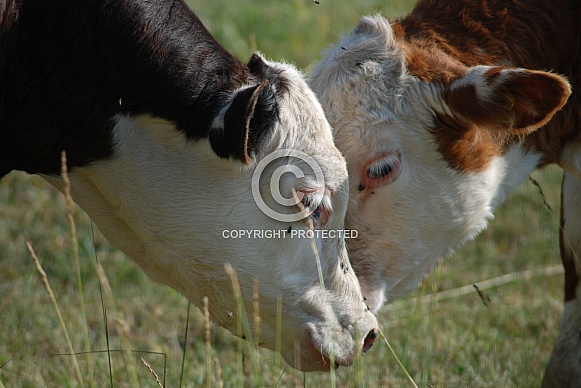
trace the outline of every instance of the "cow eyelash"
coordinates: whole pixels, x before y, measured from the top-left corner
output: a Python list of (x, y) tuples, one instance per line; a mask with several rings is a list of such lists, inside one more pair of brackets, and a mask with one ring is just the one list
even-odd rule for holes
[(317, 226), (321, 226), (325, 224), (331, 211), (331, 200), (329, 196), (320, 194), (321, 193), (309, 193), (304, 195), (301, 202), (304, 207), (309, 209), (310, 213), (310, 216)]
[(375, 163), (367, 168), (367, 177), (374, 179), (380, 179), (390, 174), (393, 170), (394, 166), (390, 163), (386, 161), (381, 161), (381, 163)]
[(385, 154), (375, 159), (366, 165), (362, 173), (362, 182), (360, 186), (360, 191), (366, 188), (372, 188), (377, 187), (395, 180), (400, 171), (400, 167), (401, 167), (399, 154), (393, 154)]
[(368, 178), (375, 179), (381, 179), (392, 174), (396, 170), (398, 166), (398, 160), (395, 158), (388, 155), (376, 160), (367, 167), (366, 173)]

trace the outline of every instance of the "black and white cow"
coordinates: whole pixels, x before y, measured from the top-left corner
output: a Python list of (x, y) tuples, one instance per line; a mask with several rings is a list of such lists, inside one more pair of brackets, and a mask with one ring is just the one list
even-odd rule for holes
[[(295, 191), (319, 230), (342, 230), (348, 197), (347, 171), (344, 160), (333, 144), (331, 129), (320, 106), (298, 71), (289, 65), (270, 62), (255, 53), (246, 65), (224, 50), (181, 0), (10, 0), (0, 2), (0, 177), (15, 169), (38, 174), (62, 191), (61, 152), (66, 152), (74, 200), (87, 212), (107, 238), (141, 266), (151, 278), (175, 288), (199, 306), (204, 296), (208, 296), (211, 316), (216, 323), (235, 332), (238, 318), (231, 282), (224, 267), (231, 262), (240, 280), (247, 311), (252, 311), (252, 285), (255, 278), (260, 282), (261, 346), (275, 349), (277, 297), (282, 296), (283, 305), (281, 353), (290, 364), (302, 370), (325, 370), (340, 365), (348, 365), (374, 341), (377, 322), (365, 305), (357, 280), (350, 267), (341, 233), (315, 237), (325, 285), (321, 286), (311, 239), (279, 234), (237, 238), (230, 231), (251, 230), (292, 232), (310, 230), (307, 217), (278, 220), (267, 215), (254, 203), (252, 179), (258, 164), (274, 151), (286, 150), (261, 172), (271, 175), (287, 165), (294, 174), (280, 174), (280, 195), (291, 200)], [(279, 214), (300, 213), (302, 204), (275, 202), (268, 191), (268, 179), (258, 179), (256, 188), (269, 208)], [(321, 176), (310, 170), (301, 155), (308, 155), (320, 169)], [(306, 171), (303, 177), (296, 170)]]

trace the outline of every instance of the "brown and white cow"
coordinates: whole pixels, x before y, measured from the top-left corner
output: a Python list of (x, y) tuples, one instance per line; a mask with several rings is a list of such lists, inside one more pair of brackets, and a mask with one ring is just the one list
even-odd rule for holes
[(352, 264), (372, 310), (377, 311), (383, 303), (406, 294), (418, 284), (437, 259), (483, 230), (494, 209), (534, 170), (550, 163), (556, 163), (563, 167), (561, 251), (565, 272), (565, 306), (560, 334), (544, 376), (545, 386), (579, 386), (581, 382), (581, 293), (579, 257), (581, 253), (581, 106), (577, 94), (569, 94), (581, 88), (581, 3), (577, 0), (484, 1), (468, 0), (421, 0), (410, 15), (390, 24), (381, 16), (365, 17), (352, 32), (327, 52), (314, 70), (310, 82), (321, 102), (335, 133), (337, 145), (347, 159), (351, 190), (346, 226), (359, 231), (359, 238), (348, 244)]
[[(264, 201), (277, 214), (300, 214), (300, 203), (275, 202), (267, 189), (268, 177), (286, 167), (292, 174), (279, 174), (280, 194), (288, 200), (296, 190), (319, 229), (342, 230), (348, 199), (346, 163), (333, 143), (331, 130), (322, 109), (300, 73), (290, 65), (270, 62), (256, 53), (246, 65), (224, 50), (181, 0), (10, 0), (0, 2), (0, 177), (15, 169), (38, 174), (62, 191), (61, 152), (66, 151), (74, 200), (89, 214), (107, 238), (141, 266), (151, 278), (175, 288), (200, 307), (204, 296), (209, 297), (210, 314), (214, 322), (236, 333), (238, 316), (230, 278), (225, 270), (225, 263), (231, 263), (239, 278), (246, 307), (251, 314), (253, 279), (260, 281), (261, 346), (276, 349), (277, 299), (282, 296), (282, 355), (292, 365), (303, 370), (326, 370), (337, 365), (348, 365), (374, 341), (377, 322), (365, 306), (358, 282), (350, 267), (341, 233), (333, 233), (334, 238), (315, 238), (325, 284), (321, 285), (310, 238), (293, 238), (273, 231), (309, 230), (309, 222), (303, 216), (281, 221), (267, 216), (253, 200), (253, 189), (265, 196)], [(263, 179), (251, 184), (257, 165), (276, 150), (278, 155), (263, 171)], [(245, 230), (272, 231), (268, 234), (241, 237), (237, 231)], [(321, 172), (309, 170), (300, 155), (307, 155)]]

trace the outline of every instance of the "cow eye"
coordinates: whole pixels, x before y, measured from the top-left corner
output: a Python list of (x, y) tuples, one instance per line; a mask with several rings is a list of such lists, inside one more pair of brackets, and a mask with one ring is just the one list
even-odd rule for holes
[(325, 207), (323, 205), (319, 205), (312, 213), (311, 216), (316, 226), (323, 226), (327, 223), (329, 216), (329, 210)]
[(375, 163), (367, 168), (367, 174), (368, 178), (373, 179), (380, 179), (385, 177), (389, 175), (393, 170), (394, 166), (385, 160), (380, 163)]
[(309, 194), (305, 194), (301, 202), (304, 207), (308, 209), (310, 216), (314, 222), (315, 226), (321, 226), (325, 225), (329, 217), (330, 205), (331, 201), (328, 195), (322, 195), (315, 193), (311, 193)]
[(388, 154), (384, 154), (374, 159), (365, 165), (362, 174), (362, 182), (359, 188), (366, 189), (377, 187), (394, 181), (399, 173), (401, 164), (399, 154), (390, 153)]

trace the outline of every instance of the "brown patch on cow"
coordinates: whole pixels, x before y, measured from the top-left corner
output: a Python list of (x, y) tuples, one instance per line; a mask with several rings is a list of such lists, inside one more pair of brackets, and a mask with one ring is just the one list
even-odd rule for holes
[(444, 55), (436, 45), (431, 41), (423, 39), (416, 39), (410, 40), (406, 35), (406, 31), (403, 25), (395, 22), (392, 26), (394, 35), (399, 42), (406, 61), (408, 72), (424, 82), (445, 84), (465, 73), (466, 67), (458, 61)]
[(562, 108), (570, 94), (569, 85), (561, 78), (552, 74), (535, 71), (511, 71), (503, 80), (498, 79), (505, 68), (491, 68), (484, 76), (489, 87), (485, 98), (479, 97), (475, 86), (471, 84), (447, 87), (442, 95), (445, 102), (455, 115), (483, 129), (487, 129), (500, 139), (504, 139), (502, 143), (513, 142), (521, 139), (523, 135), (528, 135), (548, 123), (555, 113)]
[(489, 131), (481, 129), (475, 125), (453, 116), (436, 112), (434, 116), (434, 126), (429, 129), (433, 135), (439, 151), (443, 158), (448, 164), (452, 168), (464, 173), (472, 173), (484, 171), (493, 159), (504, 152), (504, 148), (501, 140), (497, 138)]
[[(424, 82), (445, 84), (464, 73), (468, 67), (478, 65), (489, 65), (507, 61), (505, 54), (508, 50), (506, 45), (494, 35), (501, 30), (503, 36), (508, 22), (508, 17), (506, 9), (496, 10), (480, 10), (481, 7), (487, 8), (486, 3), (480, 4), (464, 0), (457, 0), (452, 2), (419, 1), (412, 13), (405, 18), (397, 21), (392, 24), (394, 35), (402, 47), (408, 66), (409, 72)], [(494, 31), (488, 27), (495, 25)], [(435, 19), (432, 15), (439, 15)], [(481, 20), (484, 14), (486, 19)]]
[(527, 134), (546, 124), (552, 118), (555, 113), (563, 107), (571, 93), (569, 85), (561, 78), (547, 73), (532, 72), (528, 71), (521, 76), (514, 77), (503, 84), (504, 91), (504, 100), (508, 99), (512, 106), (511, 112), (514, 131), (519, 131), (520, 133)]
[(491, 85), (496, 78), (498, 78), (503, 70), (508, 69), (508, 67), (504, 66), (497, 66), (490, 68), (484, 75), (488, 82), (486, 84)]
[[(493, 1), (477, 2), (470, 0), (440, 1), (419, 0), (411, 14), (391, 24), (396, 41), (401, 48), (407, 62), (408, 72), (424, 82), (445, 85), (465, 72), (468, 67), (479, 65), (518, 67), (546, 71), (567, 75), (574, 91), (581, 88), (578, 65), (581, 60), (581, 34), (576, 15), (581, 14), (581, 2), (559, 1), (543, 4), (544, 12), (539, 12), (539, 4), (527, 2), (499, 2)], [(542, 164), (557, 162), (562, 145), (570, 139), (578, 137), (581, 132), (581, 105), (576, 96), (572, 95), (562, 111), (556, 113), (546, 126), (526, 137), (525, 147), (543, 153)], [(491, 82), (500, 74), (494, 70), (488, 75)], [(520, 124), (527, 126), (526, 113)], [(521, 109), (524, 114), (527, 109), (522, 105)], [(546, 92), (543, 99), (552, 93)]]
[(498, 85), (494, 85), (494, 81), (499, 77), (503, 69), (493, 69), (485, 74), (490, 87), (488, 99), (479, 98), (475, 85), (469, 84), (445, 88), (442, 97), (452, 112), (452, 116), (441, 113), (435, 115), (435, 127), (441, 130), (433, 130), (439, 150), (452, 167), (462, 171), (483, 171), (491, 158), (504, 153), (508, 145), (520, 140), (522, 135), (527, 135), (547, 123), (556, 111), (562, 107), (569, 94), (569, 87), (561, 78), (549, 76), (545, 73), (532, 72), (514, 73), (505, 80), (497, 80)]
[[(510, 46), (518, 36), (512, 35), (518, 32), (523, 36), (530, 37), (531, 32), (527, 22), (513, 20), (513, 12), (509, 9), (511, 5), (496, 6), (489, 2), (476, 2), (468, 0), (456, 0), (452, 2), (424, 0), (417, 3), (412, 13), (398, 22), (400, 30), (405, 31), (405, 40), (414, 45), (424, 45), (428, 44), (438, 48), (442, 56), (447, 56), (467, 66), (500, 64), (509, 62), (512, 56), (518, 50), (512, 50)], [(524, 44), (529, 48), (537, 43), (529, 39)], [(522, 7), (518, 5), (514, 8)]]
[[(548, 110), (552, 112), (553, 107), (546, 109), (536, 102), (536, 98), (530, 96), (524, 88), (520, 88), (515, 82), (510, 85), (503, 85), (503, 91), (495, 91), (488, 100), (483, 100), (478, 97), (476, 87), (471, 84), (446, 89), (443, 96), (445, 102), (456, 114), (475, 124), (498, 132), (499, 136), (521, 135), (529, 133), (546, 122), (552, 115), (547, 116), (545, 112)], [(497, 77), (499, 73), (492, 73), (492, 78)]]

